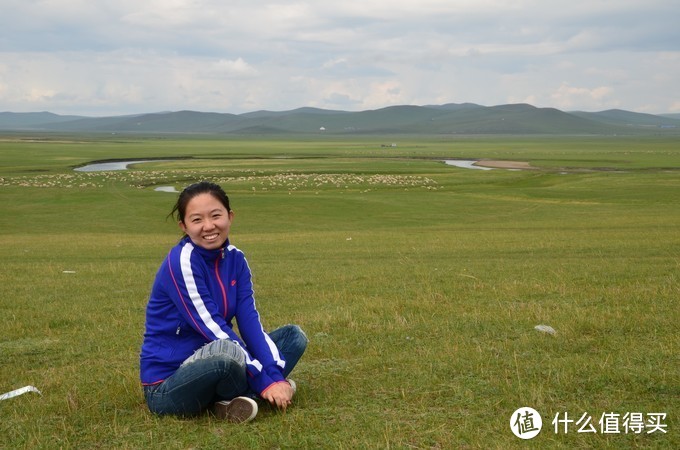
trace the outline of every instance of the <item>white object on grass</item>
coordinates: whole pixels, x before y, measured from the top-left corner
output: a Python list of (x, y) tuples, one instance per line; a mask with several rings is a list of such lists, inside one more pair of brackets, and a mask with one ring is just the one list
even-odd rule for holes
[(42, 396), (42, 394), (36, 387), (32, 386), (26, 386), (0, 395), (0, 401), (5, 400), (22, 395), (29, 392), (35, 392)]
[(534, 327), (536, 330), (547, 333), (553, 335), (557, 334), (556, 333), (556, 330), (551, 327), (550, 326), (541, 324)]
[(176, 193), (180, 192), (173, 186), (159, 186), (155, 188), (154, 191), (161, 192)]

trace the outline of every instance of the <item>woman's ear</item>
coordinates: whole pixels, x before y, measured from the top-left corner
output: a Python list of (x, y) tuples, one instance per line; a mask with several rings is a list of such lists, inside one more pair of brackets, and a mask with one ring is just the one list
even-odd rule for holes
[(178, 225), (183, 232), (186, 233), (186, 227), (183, 221), (178, 221)]

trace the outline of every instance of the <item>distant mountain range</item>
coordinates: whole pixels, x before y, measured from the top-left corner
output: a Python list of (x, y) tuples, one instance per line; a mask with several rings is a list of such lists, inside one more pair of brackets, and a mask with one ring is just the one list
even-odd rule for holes
[(240, 135), (335, 134), (513, 134), (582, 135), (644, 134), (680, 134), (680, 114), (655, 115), (619, 110), (610, 110), (598, 112), (565, 112), (552, 108), (540, 108), (525, 104), (512, 104), (487, 107), (470, 103), (457, 104), (417, 106), (396, 106), (358, 112), (327, 110), (307, 107), (281, 112), (261, 111), (237, 114), (185, 111), (106, 117), (90, 117), (59, 115), (47, 112), (23, 113), (0, 112), (0, 130), (20, 132), (99, 133), (179, 134)]

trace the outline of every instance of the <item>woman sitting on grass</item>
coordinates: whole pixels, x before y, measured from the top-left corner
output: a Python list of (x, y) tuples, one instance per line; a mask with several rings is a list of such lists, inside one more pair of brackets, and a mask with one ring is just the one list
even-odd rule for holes
[[(266, 334), (255, 306), (250, 269), (243, 253), (229, 242), (228, 237), (234, 215), (227, 196), (221, 187), (213, 183), (201, 182), (187, 187), (179, 196), (171, 215), (176, 216), (185, 236), (170, 251), (157, 273), (146, 311), (146, 329), (140, 355), (140, 373), (148, 408), (156, 414), (190, 416), (209, 408), (219, 417), (235, 422), (250, 421), (256, 416), (258, 407), (253, 398), (261, 398), (283, 411), (291, 404), (295, 391), (295, 383), (286, 378), (302, 355), (308, 342), (304, 333), (298, 326), (288, 325)], [(232, 321), (235, 317), (240, 337), (232, 330)]]

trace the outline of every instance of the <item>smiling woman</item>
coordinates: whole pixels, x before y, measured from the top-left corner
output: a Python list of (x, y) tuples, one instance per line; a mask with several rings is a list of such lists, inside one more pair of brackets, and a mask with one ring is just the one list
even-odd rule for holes
[[(255, 303), (250, 269), (243, 253), (229, 242), (229, 233), (234, 216), (228, 196), (220, 186), (209, 182), (200, 182), (189, 186), (182, 191), (172, 211), (185, 235), (171, 251), (157, 273), (146, 311), (146, 330), (140, 356), (140, 375), (149, 410), (160, 415), (196, 415), (209, 408), (219, 417), (234, 422), (246, 422), (255, 418), (258, 408), (254, 398), (262, 398), (275, 407), (284, 410), (292, 404), (296, 384), (287, 378), (305, 350), (308, 340), (303, 331), (295, 325), (287, 325), (268, 334), (264, 331)], [(240, 336), (231, 327), (235, 318)]]
[[(228, 199), (224, 200), (217, 198), (209, 193), (201, 193), (191, 198), (187, 201), (185, 196), (181, 196), (175, 209), (178, 214), (180, 229), (196, 244), (207, 249), (218, 249), (227, 241), (234, 214), (229, 207)], [(186, 202), (186, 204), (180, 206), (180, 202)]]

